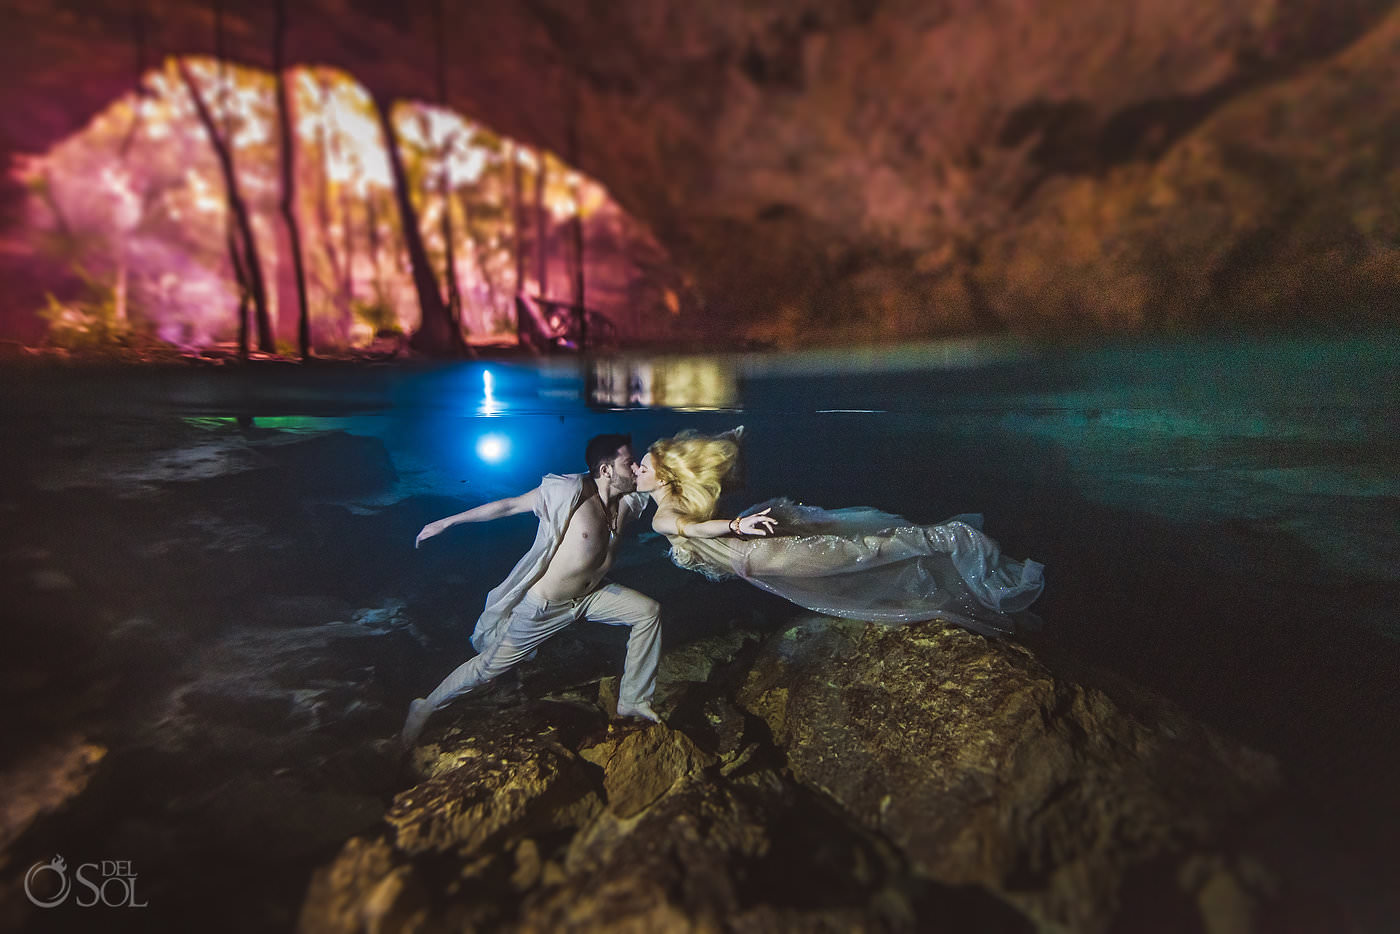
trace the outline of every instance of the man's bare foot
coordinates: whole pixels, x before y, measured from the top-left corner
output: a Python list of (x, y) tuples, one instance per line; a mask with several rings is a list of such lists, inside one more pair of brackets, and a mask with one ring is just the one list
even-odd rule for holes
[(645, 719), (658, 724), (662, 722), (660, 717), (646, 702), (630, 706), (618, 705), (617, 712), (619, 718), (628, 717), (635, 717)]
[(400, 735), (399, 740), (401, 750), (406, 752), (414, 746), (428, 719), (433, 712), (433, 708), (425, 698), (417, 698), (410, 703), (408, 715)]

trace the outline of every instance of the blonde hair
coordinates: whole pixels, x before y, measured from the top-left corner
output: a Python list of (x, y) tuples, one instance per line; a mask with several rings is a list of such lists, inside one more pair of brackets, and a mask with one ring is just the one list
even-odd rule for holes
[(724, 481), (732, 476), (738, 463), (740, 428), (717, 436), (707, 436), (691, 430), (684, 431), (671, 438), (655, 441), (648, 450), (658, 482), (670, 485), (675, 511), (679, 519), (687, 523), (706, 520), (712, 517)]

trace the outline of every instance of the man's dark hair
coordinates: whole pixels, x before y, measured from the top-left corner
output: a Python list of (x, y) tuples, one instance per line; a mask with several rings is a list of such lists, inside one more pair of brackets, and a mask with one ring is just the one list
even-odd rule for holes
[(599, 466), (604, 462), (612, 460), (623, 446), (628, 446), (632, 444), (631, 434), (603, 434), (594, 437), (588, 442), (585, 452), (585, 459), (591, 475), (597, 478)]

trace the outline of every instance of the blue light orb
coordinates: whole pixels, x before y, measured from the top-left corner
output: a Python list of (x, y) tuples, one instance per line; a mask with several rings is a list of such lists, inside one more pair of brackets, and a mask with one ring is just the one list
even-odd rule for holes
[(510, 448), (509, 439), (500, 434), (493, 433), (481, 436), (478, 440), (476, 446), (476, 453), (482, 460), (491, 463), (499, 463), (508, 456)]

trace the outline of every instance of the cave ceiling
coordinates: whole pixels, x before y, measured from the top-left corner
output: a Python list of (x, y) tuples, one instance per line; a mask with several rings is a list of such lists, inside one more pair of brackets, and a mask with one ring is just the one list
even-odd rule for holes
[[(1393, 3), (1374, 0), (1057, 0), (705, 0), (525, 0), (494, 3), (297, 0), (289, 4), (288, 60), (345, 69), (381, 99), (439, 100), (437, 61), (444, 56), (446, 103), (504, 134), (547, 148), (604, 183), (623, 207), (650, 227), (695, 284), (714, 332), (737, 329), (783, 342), (812, 329), (899, 337), (978, 329), (1129, 328), (1283, 316), (1316, 305), (1318, 288), (1345, 285), (1347, 307), (1385, 315), (1400, 283), (1400, 220), (1366, 214), (1365, 206), (1400, 192), (1394, 157), (1400, 141), (1400, 18)], [(6, 102), (0, 113), (0, 156), (39, 153), (69, 135), (167, 55), (213, 53), (213, 4), (190, 0), (5, 0), (10, 24), (1, 38)], [(228, 57), (261, 68), (271, 64), (273, 2), (225, 2)], [(18, 185), (6, 187), (4, 225), (13, 228)]]

